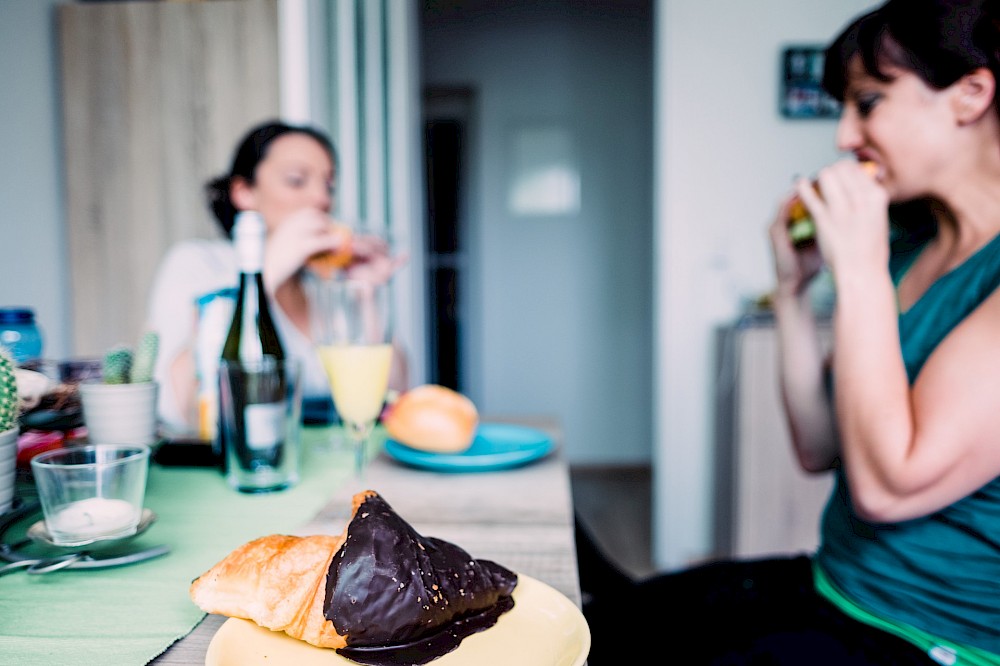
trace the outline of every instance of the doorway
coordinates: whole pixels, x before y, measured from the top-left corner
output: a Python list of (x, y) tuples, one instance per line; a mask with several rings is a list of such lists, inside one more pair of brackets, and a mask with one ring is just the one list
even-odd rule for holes
[[(558, 419), (571, 464), (645, 464), (651, 459), (652, 323), (652, 4), (649, 0), (437, 0), (423, 4), (420, 14), (420, 45), (423, 121), (441, 120), (440, 129), (459, 141), (455, 232), (456, 252), (422, 252), (428, 263), (423, 293), (438, 302), (427, 306), (427, 372), (445, 382), (451, 377), (484, 414), (538, 415)], [(445, 214), (427, 184), (428, 234), (434, 234)], [(568, 205), (555, 205), (570, 188), (579, 195)], [(447, 127), (444, 121), (457, 119), (459, 126)]]
[(423, 96), (423, 115), (426, 197), (427, 207), (425, 236), (426, 240), (425, 270), (429, 382), (442, 385), (460, 392), (468, 392), (467, 360), (467, 332), (469, 281), (469, 260), (468, 184), (465, 180), (470, 162), (469, 141), (475, 94), (470, 87), (427, 87)]

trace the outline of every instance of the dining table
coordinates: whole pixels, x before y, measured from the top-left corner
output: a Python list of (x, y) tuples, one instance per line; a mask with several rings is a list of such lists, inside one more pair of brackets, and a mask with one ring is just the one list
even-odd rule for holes
[[(337, 426), (304, 426), (301, 435), (301, 478), (292, 488), (275, 493), (241, 494), (230, 488), (217, 468), (150, 464), (145, 503), (156, 519), (145, 532), (120, 547), (134, 550), (162, 548), (167, 553), (127, 566), (102, 569), (69, 568), (40, 575), (20, 572), (0, 577), (0, 654), (18, 664), (204, 664), (211, 645), (228, 617), (204, 613), (191, 601), (188, 590), (191, 582), (234, 549), (259, 536), (277, 533), (301, 536), (342, 534), (352, 516), (352, 497), (363, 490), (375, 490), (416, 532), (455, 543), (475, 558), (491, 560), (552, 589), (577, 609), (581, 604), (573, 526), (573, 508), (568, 464), (557, 419), (541, 416), (485, 416), (482, 423), (505, 424), (546, 437), (552, 446), (530, 460), (475, 467), (448, 467), (416, 464), (387, 453), (384, 430), (379, 429), (371, 444), (369, 464), (358, 477), (344, 432)], [(3, 544), (24, 543), (29, 524), (41, 516), (27, 515), (3, 534)], [(21, 483), (22, 502), (31, 500), (31, 484)]]

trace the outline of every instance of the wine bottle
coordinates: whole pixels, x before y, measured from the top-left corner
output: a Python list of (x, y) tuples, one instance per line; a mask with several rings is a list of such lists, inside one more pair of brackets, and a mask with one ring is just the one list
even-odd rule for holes
[(270, 313), (270, 307), (263, 285), (262, 271), (266, 230), (265, 224), (260, 214), (254, 211), (242, 211), (237, 216), (233, 232), (240, 274), (237, 298), (232, 323), (222, 350), (222, 358), (229, 361), (259, 361), (268, 355), (278, 359), (284, 359), (284, 351)]
[[(285, 354), (270, 312), (269, 302), (263, 286), (262, 271), (266, 228), (262, 216), (254, 211), (242, 211), (237, 216), (233, 232), (240, 274), (238, 293), (231, 325), (220, 355), (228, 369), (228, 387), (220, 387), (220, 397), (225, 390), (233, 402), (231, 409), (218, 412), (228, 421), (220, 429), (217, 452), (224, 467), (234, 461), (249, 473), (262, 466), (278, 467), (283, 450), (282, 411), (284, 407), (284, 381), (264, 381), (265, 370), (279, 368)], [(222, 374), (219, 381), (227, 381), (227, 376)]]

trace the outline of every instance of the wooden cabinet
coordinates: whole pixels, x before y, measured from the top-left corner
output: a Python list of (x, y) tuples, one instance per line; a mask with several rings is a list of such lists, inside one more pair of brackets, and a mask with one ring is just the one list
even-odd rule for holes
[(94, 355), (117, 343), (135, 344), (145, 321), (147, 297), (155, 269), (167, 248), (179, 239), (219, 236), (204, 199), (203, 184), (227, 169), (236, 142), (250, 126), (279, 113), (277, 0), (216, 0), (212, 2), (128, 2), (66, 3), (57, 7), (57, 30), (60, 55), (66, 217), (73, 321), (73, 354)]
[[(777, 339), (772, 318), (750, 318), (720, 329), (717, 334), (716, 415), (715, 419), (717, 454), (715, 543), (718, 556), (748, 557), (815, 550), (818, 541), (819, 518), (833, 483), (832, 474), (809, 475), (799, 468), (793, 454), (779, 393)], [(829, 330), (823, 330), (824, 341), (829, 344)]]

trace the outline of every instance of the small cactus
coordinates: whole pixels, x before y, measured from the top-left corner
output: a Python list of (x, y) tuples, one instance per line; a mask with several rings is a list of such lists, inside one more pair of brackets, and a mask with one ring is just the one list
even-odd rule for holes
[(6, 348), (0, 346), (0, 432), (6, 431), (18, 426), (19, 420), (19, 405), (15, 367), (11, 354)]
[(108, 350), (104, 356), (102, 366), (102, 373), (104, 384), (125, 384), (130, 383), (133, 354), (131, 349), (122, 345), (118, 345)]
[(158, 336), (156, 332), (152, 331), (147, 331), (143, 335), (136, 350), (132, 363), (131, 374), (131, 383), (138, 383), (149, 382), (153, 380), (154, 366), (158, 350)]
[(153, 331), (147, 331), (143, 335), (136, 350), (121, 344), (108, 350), (103, 357), (102, 367), (103, 383), (108, 384), (123, 384), (152, 382), (153, 378), (154, 367), (158, 349), (159, 338), (157, 333)]

